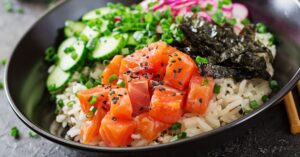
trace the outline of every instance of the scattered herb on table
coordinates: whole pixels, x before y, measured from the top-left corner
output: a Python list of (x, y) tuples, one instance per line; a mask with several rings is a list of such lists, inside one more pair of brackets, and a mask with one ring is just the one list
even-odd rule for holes
[(28, 133), (29, 137), (33, 138), (37, 138), (38, 136), (38, 134), (37, 133), (33, 131), (29, 131)]
[(10, 135), (16, 139), (19, 138), (19, 131), (17, 127), (13, 127), (12, 129), (11, 127), (10, 134)]
[(4, 57), (1, 61), (2, 66), (3, 65), (6, 65), (7, 61), (6, 57), (5, 59)]

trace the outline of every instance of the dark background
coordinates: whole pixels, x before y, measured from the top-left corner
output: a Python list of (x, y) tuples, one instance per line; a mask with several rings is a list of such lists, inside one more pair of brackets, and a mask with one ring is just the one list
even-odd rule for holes
[[(238, 157), (250, 157), (254, 156), (259, 157), (268, 157), (272, 156), (285, 157), (295, 157), (300, 156), (300, 135), (291, 135), (289, 131), (289, 125), (283, 103), (281, 103), (260, 114), (249, 122), (251, 126), (247, 132), (238, 138), (234, 137), (222, 146), (214, 149), (207, 153), (200, 154), (199, 156), (208, 157), (217, 157), (221, 156)], [(14, 157), (15, 156), (24, 156), (22, 157), (33, 156), (42, 157), (47, 156), (52, 157), (67, 156), (71, 157), (84, 156), (97, 156), (97, 154), (85, 153), (63, 147), (40, 137), (36, 138), (30, 138), (28, 134), (29, 130), (17, 117), (13, 112), (8, 103), (5, 96), (4, 91), (0, 91), (0, 156)], [(9, 57), (14, 47), (20, 38), (29, 28), (49, 7), (47, 0), (33, 1), (19, 1), (13, 0), (14, 8), (23, 7), (25, 12), (21, 14), (15, 12), (11, 13), (6, 12), (3, 6), (3, 2), (6, 0), (1, 0), (0, 13), (0, 59), (3, 58)], [(17, 141), (9, 135), (10, 129), (16, 125), (20, 131), (20, 137)], [(4, 67), (0, 65), (0, 80), (3, 80)]]

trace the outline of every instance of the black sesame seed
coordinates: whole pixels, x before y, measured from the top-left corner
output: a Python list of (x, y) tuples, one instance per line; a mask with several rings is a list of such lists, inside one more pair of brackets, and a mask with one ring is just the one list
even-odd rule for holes
[(118, 120), (117, 119), (117, 118), (113, 116), (112, 119), (114, 121)]

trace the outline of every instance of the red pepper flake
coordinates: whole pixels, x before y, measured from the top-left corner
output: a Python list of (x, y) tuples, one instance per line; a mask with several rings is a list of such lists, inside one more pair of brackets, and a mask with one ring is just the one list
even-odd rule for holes
[(177, 84), (182, 85), (182, 82), (180, 81), (177, 82), (179, 83)]
[(140, 107), (139, 111), (143, 111), (145, 109), (142, 107)]

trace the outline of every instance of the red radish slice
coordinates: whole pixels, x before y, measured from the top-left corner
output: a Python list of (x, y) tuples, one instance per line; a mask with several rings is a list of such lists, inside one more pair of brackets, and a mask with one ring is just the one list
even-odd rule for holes
[(248, 14), (248, 9), (242, 4), (238, 3), (234, 3), (232, 4), (233, 6), (233, 11), (232, 9), (233, 16), (237, 19), (242, 20), (246, 18), (247, 18)]
[(212, 20), (210, 16), (208, 16), (210, 15), (205, 12), (200, 12), (199, 11), (198, 16), (203, 18), (207, 20), (209, 22), (213, 21)]
[[(152, 7), (154, 8), (151, 8), (155, 11), (159, 9), (165, 5), (165, 0), (159, 0), (158, 2), (159, 3)], [(156, 2), (158, 1), (154, 1)]]
[(229, 5), (227, 6), (222, 6), (222, 11), (227, 12), (232, 12), (233, 8), (233, 5)]

